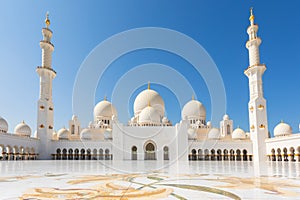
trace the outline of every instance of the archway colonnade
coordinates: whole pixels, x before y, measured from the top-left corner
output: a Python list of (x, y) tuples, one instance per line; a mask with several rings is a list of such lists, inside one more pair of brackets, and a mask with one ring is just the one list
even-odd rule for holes
[(292, 147), (288, 147), (290, 148), (285, 147), (281, 148), (272, 148), (270, 154), (268, 154), (269, 161), (282, 161), (289, 162), (287, 161), (296, 162), (296, 161), (300, 162), (300, 146), (296, 147), (298, 148)]
[(82, 148), (68, 148), (70, 149), (64, 148), (57, 148), (55, 154), (52, 154), (52, 159), (55, 160), (112, 160), (113, 157), (110, 150), (108, 148), (104, 149), (100, 148), (100, 149), (93, 148), (95, 149), (86, 148), (88, 149)]
[(233, 161), (252, 161), (252, 155), (248, 154), (248, 151), (245, 149), (201, 149), (195, 150), (197, 149), (192, 149), (190, 152), (189, 156), (188, 154), (188, 159), (192, 161), (209, 161), (207, 160), (216, 161), (223, 161), (221, 160), (228, 161), (226, 160)]
[(38, 159), (38, 153), (36, 153), (35, 148), (31, 147), (18, 146), (4, 145), (0, 144), (0, 160), (34, 160)]

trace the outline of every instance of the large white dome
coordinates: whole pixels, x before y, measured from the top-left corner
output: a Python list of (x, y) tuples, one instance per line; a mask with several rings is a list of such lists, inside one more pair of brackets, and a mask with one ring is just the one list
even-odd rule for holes
[(220, 139), (220, 133), (219, 129), (215, 128), (213, 128), (209, 131), (208, 135), (208, 139)]
[(112, 103), (106, 100), (102, 100), (104, 101), (100, 101), (94, 108), (94, 119), (96, 119), (98, 117), (107, 117), (111, 118), (113, 116), (117, 116), (117, 112), (115, 108), (112, 104)]
[(246, 133), (240, 128), (236, 128), (232, 133), (232, 139), (245, 139), (246, 137)]
[(144, 108), (146, 108), (149, 104), (158, 111), (161, 116), (164, 116), (165, 107), (164, 106), (164, 102), (161, 96), (155, 91), (151, 89), (147, 89), (139, 93), (134, 102), (134, 113), (136, 117)]
[(2, 132), (6, 133), (8, 130), (8, 124), (6, 120), (4, 118), (0, 117), (0, 132)]
[(275, 137), (288, 135), (292, 134), (292, 130), (291, 126), (283, 122), (279, 123), (274, 129), (274, 135)]
[(147, 107), (143, 109), (139, 115), (139, 123), (155, 124), (160, 123), (160, 121), (161, 117), (159, 113), (156, 109), (151, 106), (147, 106)]
[(31, 129), (23, 120), (21, 123), (16, 126), (14, 130), (15, 134), (22, 136), (25, 136), (30, 137), (31, 135)]
[(200, 102), (196, 100), (192, 100), (185, 104), (185, 105), (182, 110), (182, 118), (183, 120), (187, 118), (188, 119), (198, 119), (205, 120), (206, 118), (206, 110), (203, 104)]
[(57, 133), (57, 135), (58, 139), (67, 140), (69, 135), (69, 131), (65, 128), (60, 129)]

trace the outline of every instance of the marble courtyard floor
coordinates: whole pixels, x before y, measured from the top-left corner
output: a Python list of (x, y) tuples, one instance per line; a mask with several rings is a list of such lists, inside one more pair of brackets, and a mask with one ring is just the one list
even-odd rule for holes
[(168, 163), (170, 162), (144, 161), (75, 161), (60, 160), (56, 161), (0, 161), (0, 199), (119, 199), (229, 199), (300, 199), (300, 163), (290, 162), (268, 162), (263, 166), (258, 169), (252, 162), (230, 161), (196, 161)]

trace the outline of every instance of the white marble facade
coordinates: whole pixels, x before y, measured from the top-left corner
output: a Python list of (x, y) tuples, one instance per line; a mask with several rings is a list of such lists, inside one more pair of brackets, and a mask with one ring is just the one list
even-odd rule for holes
[(42, 51), (42, 65), (36, 69), (40, 79), (40, 93), (37, 110), (38, 116), (36, 130), (33, 135), (31, 129), (24, 121), (17, 125), (13, 133), (8, 133), (8, 123), (4, 118), (0, 118), (0, 159), (5, 160), (50, 159), (79, 160), (171, 160), (232, 160), (245, 161), (254, 160), (259, 161), (268, 159), (274, 161), (300, 161), (300, 134), (293, 133), (291, 128), (288, 124), (281, 122), (274, 129), (274, 138), (270, 138), (267, 117), (266, 101), (263, 95), (262, 75), (266, 69), (265, 65), (260, 64), (259, 47), (261, 40), (257, 35), (258, 27), (254, 22), (254, 16), (251, 11), (250, 19), (250, 25), (247, 30), (249, 37), (246, 46), (249, 51), (249, 67), (245, 70), (245, 74), (249, 79), (249, 131), (245, 131), (239, 128), (234, 129), (233, 120), (225, 113), (219, 127), (212, 127), (211, 123), (206, 119), (206, 110), (204, 105), (199, 101), (192, 98), (182, 109), (182, 120), (174, 125), (165, 115), (165, 102), (157, 91), (151, 90), (150, 84), (136, 98), (133, 105), (134, 115), (127, 124), (123, 124), (118, 121), (118, 114), (116, 108), (106, 98), (94, 107), (94, 118), (87, 127), (83, 127), (76, 115), (69, 122), (69, 127), (54, 131), (54, 105), (52, 101), (52, 81), (57, 74), (52, 68), (51, 64), (54, 47), (51, 42), (52, 32), (49, 28), (50, 22), (48, 15), (45, 22), (47, 26), (42, 29), (43, 39), (40, 43)]

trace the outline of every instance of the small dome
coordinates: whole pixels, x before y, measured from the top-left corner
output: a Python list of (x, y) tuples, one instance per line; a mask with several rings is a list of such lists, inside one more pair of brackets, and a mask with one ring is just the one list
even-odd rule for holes
[(163, 117), (162, 119), (162, 123), (168, 123), (170, 121), (166, 118), (168, 117)]
[(80, 134), (80, 138), (84, 140), (91, 140), (92, 138), (92, 134), (90, 130), (91, 129), (83, 129)]
[(160, 123), (160, 117), (161, 119), (159, 112), (154, 108), (150, 106), (149, 106), (145, 108), (144, 108), (139, 115), (139, 123), (145, 123), (150, 124), (148, 123), (153, 124), (153, 123), (155, 124)]
[(206, 118), (206, 110), (203, 104), (200, 102), (196, 100), (192, 100), (185, 104), (185, 105), (182, 110), (182, 119), (198, 119), (205, 120)]
[(226, 114), (223, 116), (223, 120), (229, 120), (230, 119), (228, 115)]
[(102, 100), (104, 101), (100, 101), (94, 108), (94, 117), (95, 121), (98, 117), (107, 117), (112, 118), (114, 115), (117, 116), (117, 112), (115, 108), (112, 104), (112, 103), (106, 100)]
[(165, 109), (164, 102), (162, 98), (159, 94), (159, 93), (151, 89), (147, 89), (145, 90), (144, 90), (140, 93), (138, 95), (135, 99), (134, 104), (134, 114), (135, 116), (142, 112), (142, 110), (148, 106), (149, 104), (158, 111), (161, 116), (164, 116)]
[(4, 118), (0, 117), (0, 134), (2, 132), (7, 133), (8, 129), (8, 124), (6, 120)]
[(292, 130), (291, 126), (286, 123), (282, 122), (278, 124), (274, 129), (274, 135), (275, 137), (288, 135), (292, 134)]
[(245, 139), (246, 138), (246, 134), (245, 134), (244, 130), (243, 130), (240, 128), (236, 128), (232, 133), (232, 139)]
[(25, 136), (30, 137), (31, 135), (31, 129), (23, 120), (21, 123), (16, 126), (14, 130), (15, 134), (22, 136)]
[(219, 129), (215, 128), (213, 128), (209, 131), (208, 135), (208, 139), (220, 139), (220, 133)]
[(209, 122), (208, 120), (207, 125), (209, 127), (212, 125), (210, 120)]
[(79, 118), (75, 115), (72, 116), (72, 121), (77, 121), (78, 119)]
[(58, 139), (63, 140), (67, 140), (69, 135), (69, 131), (65, 128), (60, 129), (57, 133), (57, 135)]

